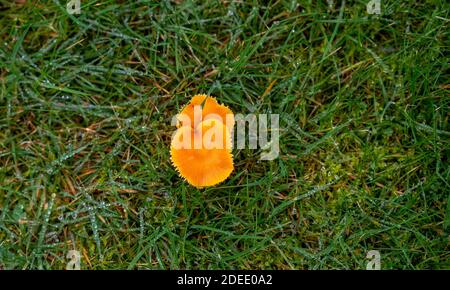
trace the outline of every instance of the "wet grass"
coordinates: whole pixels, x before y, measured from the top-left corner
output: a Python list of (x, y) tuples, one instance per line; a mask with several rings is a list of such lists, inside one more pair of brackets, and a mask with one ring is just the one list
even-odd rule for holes
[[(448, 3), (444, 1), (382, 1), (382, 15), (367, 15), (365, 1), (316, 1), (252, 1), (82, 1), (81, 15), (68, 15), (65, 1), (30, 1), (22, 7), (0, 0), (0, 257), (1, 269), (65, 269), (69, 250), (80, 251), (82, 269), (365, 269), (368, 250), (380, 250), (382, 269), (412, 269), (449, 268), (450, 201), (449, 196), (449, 146)], [(218, 186), (202, 190), (194, 189), (177, 176), (169, 158), (172, 116), (196, 93), (212, 94), (238, 114), (280, 113), (280, 157), (273, 161), (259, 161), (261, 150), (234, 150), (235, 171), (229, 179)]]

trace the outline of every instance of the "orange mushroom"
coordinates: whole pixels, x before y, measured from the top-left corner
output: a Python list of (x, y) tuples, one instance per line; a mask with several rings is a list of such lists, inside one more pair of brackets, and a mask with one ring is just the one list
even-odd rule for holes
[(232, 129), (234, 125), (234, 116), (232, 112), (228, 107), (221, 105), (212, 97), (205, 95), (197, 95), (192, 98), (190, 102), (181, 112), (178, 116), (179, 123), (178, 128), (173, 136), (171, 144), (171, 160), (180, 175), (190, 184), (199, 188), (213, 186), (225, 180), (230, 175), (233, 170), (233, 157), (231, 153), (232, 147)]

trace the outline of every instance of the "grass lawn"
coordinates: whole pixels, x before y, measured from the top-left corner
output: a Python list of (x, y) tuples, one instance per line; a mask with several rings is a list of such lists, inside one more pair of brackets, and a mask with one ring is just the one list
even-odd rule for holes
[[(106, 1), (82, 0), (81, 14), (68, 14), (65, 0), (29, 1), (21, 6), (0, 0), (0, 269), (65, 269), (71, 249), (81, 252), (81, 269), (366, 269), (368, 250), (380, 251), (382, 269), (450, 269), (450, 257), (449, 80), (449, 5), (446, 0), (408, 1), (381, 0), (381, 15), (366, 13), (366, 1)], [(175, 128), (170, 119), (196, 94), (210, 94), (239, 114), (280, 114), (280, 156), (272, 161), (259, 161), (261, 150), (234, 149), (234, 170), (230, 178), (216, 186), (198, 190), (179, 177), (170, 160), (170, 141)]]

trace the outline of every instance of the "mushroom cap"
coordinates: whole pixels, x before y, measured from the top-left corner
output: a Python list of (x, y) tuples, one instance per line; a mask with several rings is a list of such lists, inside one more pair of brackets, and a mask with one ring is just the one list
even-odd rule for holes
[[(203, 120), (212, 119), (216, 119), (221, 120), (223, 124), (226, 124), (231, 133), (234, 126), (235, 121), (233, 112), (226, 106), (219, 104), (215, 98), (207, 95), (202, 94), (198, 94), (193, 97), (189, 103), (183, 109), (179, 114), (188, 118), (184, 119), (179, 117), (179, 127), (187, 125), (193, 128)], [(201, 114), (195, 115), (195, 107), (200, 105)], [(190, 122), (186, 122), (187, 119)]]

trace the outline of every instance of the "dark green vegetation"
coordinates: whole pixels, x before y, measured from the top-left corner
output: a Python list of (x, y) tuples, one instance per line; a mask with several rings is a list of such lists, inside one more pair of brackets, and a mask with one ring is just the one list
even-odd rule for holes
[[(447, 1), (381, 1), (382, 15), (367, 15), (365, 1), (335, 1), (330, 8), (326, 1), (270, 1), (266, 4), (248, 1), (82, 1), (81, 15), (69, 15), (65, 9), (66, 1), (37, 1), (18, 7), (0, 0), (0, 103), (0, 268), (65, 269), (69, 249), (82, 252), (82, 269), (152, 268), (227, 269), (325, 269), (366, 268), (368, 250), (380, 250), (382, 269), (449, 268), (450, 203), (449, 198), (449, 93), (448, 56), (449, 6)], [(169, 160), (172, 116), (196, 93), (210, 93), (237, 113), (280, 113), (280, 158), (258, 162), (260, 150), (235, 150), (235, 171), (227, 181), (213, 188), (197, 190), (178, 177)]]

